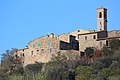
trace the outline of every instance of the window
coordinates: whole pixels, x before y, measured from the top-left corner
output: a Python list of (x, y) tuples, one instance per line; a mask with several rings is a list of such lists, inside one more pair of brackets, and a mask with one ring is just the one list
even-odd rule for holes
[(50, 42), (48, 42), (48, 46), (50, 46)]
[(78, 34), (78, 38), (79, 40), (79, 36)]
[(109, 44), (107, 40), (106, 42), (106, 46), (110, 45)]
[(85, 36), (85, 40), (87, 40), (87, 36)]
[(96, 35), (95, 36), (94, 34), (93, 39), (96, 39)]
[(77, 31), (80, 32), (80, 30)]
[(40, 43), (38, 43), (39, 48), (40, 47)]
[(32, 56), (33, 55), (33, 51), (31, 51)]
[(36, 51), (39, 52), (39, 50)]
[(23, 52), (23, 56), (24, 58), (24, 54)]
[(15, 57), (18, 58), (20, 57), (16, 54)]
[(100, 41), (100, 47), (102, 47), (102, 41)]
[(99, 18), (102, 18), (102, 13), (100, 11), (99, 16)]
[(86, 54), (84, 52), (80, 52), (80, 56), (82, 57)]
[(54, 51), (54, 49), (52, 48), (50, 48), (50, 53), (53, 53)]
[(50, 52), (52, 52), (52, 48), (50, 48)]
[(41, 53), (44, 53), (44, 49), (41, 49)]
[(35, 44), (33, 44), (32, 47), (33, 49), (35, 46)]
[(23, 51), (24, 53), (24, 48)]

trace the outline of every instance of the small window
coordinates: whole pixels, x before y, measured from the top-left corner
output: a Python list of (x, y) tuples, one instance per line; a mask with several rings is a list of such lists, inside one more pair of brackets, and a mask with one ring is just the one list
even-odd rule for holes
[(77, 31), (80, 32), (80, 30)]
[(16, 54), (15, 57), (18, 58), (20, 57)]
[(51, 47), (50, 52), (52, 52), (52, 48)]
[(85, 36), (85, 40), (87, 40), (87, 36)]
[(96, 35), (95, 36), (94, 34), (93, 39), (96, 39)]
[(40, 43), (38, 43), (38, 47), (40, 47)]
[(102, 30), (102, 23), (100, 21), (100, 30)]
[(33, 44), (32, 47), (33, 49), (35, 46), (35, 44)]
[(79, 40), (79, 36), (78, 34), (78, 38)]
[(32, 56), (33, 55), (33, 51), (31, 51)]
[(41, 49), (41, 53), (44, 53), (44, 49)]
[(24, 58), (24, 54), (23, 52), (23, 56)]
[(100, 41), (100, 47), (102, 47), (102, 41)]
[(39, 50), (36, 51), (39, 52)]
[(90, 55), (90, 58), (94, 57), (92, 56), (94, 55)]
[(53, 53), (54, 51), (54, 49), (52, 48), (50, 48), (50, 53)]
[(48, 46), (50, 46), (50, 42), (48, 42)]
[(106, 46), (110, 45), (109, 44), (107, 40), (106, 42)]
[(80, 52), (80, 56), (82, 57), (86, 54), (84, 52)]
[(100, 11), (99, 16), (99, 18), (102, 18), (102, 13)]
[(24, 53), (24, 48), (23, 51)]

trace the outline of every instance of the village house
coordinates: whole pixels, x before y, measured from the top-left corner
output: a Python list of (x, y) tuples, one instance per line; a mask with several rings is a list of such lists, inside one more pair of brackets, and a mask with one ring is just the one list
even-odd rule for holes
[[(107, 9), (105, 8), (98, 8), (97, 11), (97, 31), (95, 30), (85, 30), (79, 29), (75, 31), (71, 32), (67, 34), (62, 34), (58, 36), (57, 36), (52, 33), (48, 35), (44, 36), (41, 37), (34, 40), (30, 42), (29, 42), (27, 47), (22, 49), (17, 49), (19, 50), (15, 51), (14, 56), (16, 58), (21, 58), (22, 62), (22, 63), (25, 67), (28, 64), (32, 64), (36, 62), (40, 62), (45, 63), (49, 61), (50, 61), (53, 56), (54, 55), (59, 52), (62, 54), (71, 54), (74, 58), (80, 56), (80, 52), (82, 51), (83, 53), (84, 51), (87, 47), (95, 47), (95, 48), (100, 50), (103, 46), (109, 46), (108, 43), (109, 43), (109, 39), (116, 39), (114, 38), (120, 39), (120, 30), (107, 31)], [(68, 58), (69, 60), (69, 57)]]

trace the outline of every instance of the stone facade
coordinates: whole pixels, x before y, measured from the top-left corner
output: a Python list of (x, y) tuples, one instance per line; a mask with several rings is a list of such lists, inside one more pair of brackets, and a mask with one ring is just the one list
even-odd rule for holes
[[(106, 34), (107, 33), (102, 31), (100, 32), (95, 32), (87, 34), (80, 34), (79, 37), (79, 49), (80, 51), (84, 51), (87, 47), (94, 47), (98, 49), (101, 49), (105, 44), (106, 46), (106, 40), (99, 40), (99, 39), (104, 37), (105, 36), (105, 38), (108, 37), (104, 35), (106, 35)], [(103, 35), (101, 34), (105, 34)]]
[(17, 57), (21, 58), (21, 60), (24, 66), (28, 64), (32, 64), (36, 62), (40, 62), (45, 63), (51, 60), (52, 56), (53, 56), (61, 50), (74, 50), (78, 51), (78, 43), (75, 39), (75, 37), (68, 34), (64, 34), (57, 36), (56, 36), (52, 33), (49, 35), (43, 36), (32, 41), (28, 43), (28, 47), (23, 49), (19, 49), (19, 50), (14, 53), (16, 54), (14, 54), (17, 59)]
[(78, 40), (78, 34), (91, 33), (96, 31), (94, 30), (87, 30), (79, 29), (77, 30), (76, 30), (72, 32), (68, 33), (71, 35), (76, 36), (76, 40)]
[(107, 31), (107, 9), (105, 8), (98, 8), (97, 11), (97, 30), (99, 31), (103, 30)]
[(82, 52), (88, 47), (95, 47), (96, 49), (100, 49), (104, 46), (109, 46), (108, 43), (109, 39), (113, 39), (117, 38), (120, 39), (120, 30), (108, 31), (107, 30), (107, 9), (103, 8), (98, 8), (97, 11), (97, 26), (98, 30), (97, 31), (93, 30), (85, 30), (79, 29), (75, 31), (71, 32), (67, 34), (62, 34), (58, 36), (56, 36), (52, 33), (48, 35), (44, 36), (43, 36), (32, 41), (28, 43), (28, 46), (26, 48), (20, 49), (14, 52), (14, 57), (16, 58), (20, 58), (22, 63), (24, 67), (25, 66), (28, 64), (32, 64), (36, 62), (40, 62), (44, 63), (49, 62), (54, 55), (59, 52), (61, 54), (66, 56), (68, 60), (69, 59), (78, 59), (76, 58), (81, 56), (79, 54), (82, 50)]

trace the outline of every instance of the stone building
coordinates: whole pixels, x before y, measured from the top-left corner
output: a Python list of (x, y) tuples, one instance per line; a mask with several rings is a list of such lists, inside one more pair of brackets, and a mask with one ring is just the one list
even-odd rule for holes
[(103, 8), (98, 8), (97, 11), (97, 31), (93, 30), (83, 30), (79, 29), (75, 31), (70, 33), (70, 35), (76, 36), (77, 41), (78, 39), (79, 45), (79, 51), (83, 51), (88, 47), (94, 47), (98, 49), (100, 49), (104, 46), (109, 46), (108, 43), (110, 42), (107, 42), (111, 39), (115, 39), (116, 38), (120, 39), (120, 30), (107, 31), (107, 21), (108, 23), (107, 18), (107, 9)]
[[(22, 62), (22, 63), (24, 66), (28, 64), (32, 64), (36, 62), (40, 62), (45, 63), (51, 60), (52, 56), (59, 52), (62, 54), (74, 56), (74, 59), (79, 56), (80, 51), (84, 51), (87, 47), (94, 47), (98, 49), (100, 49), (104, 46), (109, 46), (108, 43), (109, 39), (113, 39), (116, 38), (120, 39), (120, 30), (107, 31), (107, 9), (103, 8), (98, 8), (97, 11), (97, 31), (93, 30), (85, 30), (79, 29), (75, 31), (71, 32), (67, 34), (62, 34), (58, 36), (56, 36), (52, 33), (48, 35), (44, 36), (41, 37), (34, 40), (30, 42), (29, 42), (27, 47), (22, 49), (18, 49), (14, 54), (15, 58), (21, 58)], [(70, 59), (70, 57), (67, 58)]]
[(32, 64), (36, 62), (40, 62), (45, 63), (51, 60), (52, 56), (59, 52), (63, 53), (62, 52), (64, 51), (65, 52), (64, 50), (68, 50), (68, 52), (65, 53), (69, 53), (69, 49), (70, 50), (72, 50), (72, 52), (76, 53), (75, 55), (79, 53), (79, 47), (78, 47), (79, 45), (77, 40), (75, 40), (75, 36), (74, 36), (67, 34), (62, 34), (58, 36), (56, 36), (52, 33), (49, 35), (43, 36), (32, 41), (28, 43), (28, 47), (26, 48), (17, 50), (14, 54), (15, 58), (21, 58), (23, 65)]

